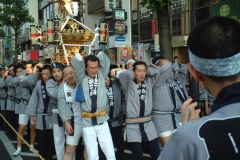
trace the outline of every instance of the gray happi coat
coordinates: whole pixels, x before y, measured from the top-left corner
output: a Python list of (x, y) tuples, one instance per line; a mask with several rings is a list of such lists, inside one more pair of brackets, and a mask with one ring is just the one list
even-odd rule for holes
[[(33, 116), (37, 116), (36, 124), (36, 128), (42, 130), (48, 129), (52, 129), (52, 113), (50, 105), (48, 105), (47, 113), (43, 113), (44, 109), (43, 96), (41, 82), (43, 80), (39, 80), (36, 85), (33, 91), (28, 105), (26, 109), (25, 113), (30, 115)], [(44, 124), (43, 123), (47, 124), (46, 125), (46, 128), (44, 128)], [(46, 94), (48, 93), (43, 93)]]
[[(183, 64), (179, 66), (179, 69), (177, 75), (177, 79), (180, 81), (183, 88), (183, 94), (181, 89), (181, 91), (183, 98), (184, 96), (184, 95), (188, 98), (188, 95), (187, 90), (185, 86), (185, 82), (187, 75), (187, 65), (185, 64)], [(183, 103), (179, 97), (177, 93), (176, 96), (177, 94), (176, 99), (176, 103), (177, 107), (175, 108), (180, 109), (181, 109), (181, 108), (183, 104)], [(177, 115), (178, 121), (180, 121), (181, 123), (182, 119), (181, 113), (179, 113), (178, 111)], [(177, 84), (175, 81), (174, 83), (177, 85)], [(183, 99), (186, 100), (187, 100), (187, 99)]]
[[(15, 101), (16, 93), (15, 88), (13, 83), (14, 79), (14, 76), (13, 78), (10, 74), (6, 79), (6, 81), (8, 88), (8, 93), (7, 91), (8, 96), (7, 103), (7, 107), (6, 109), (10, 111), (15, 111)], [(10, 98), (13, 99), (15, 100), (10, 100)]]
[[(185, 86), (185, 82), (187, 74), (187, 65), (185, 64), (183, 64), (179, 66), (179, 69), (177, 75), (177, 79), (181, 82), (184, 92), (184, 93), (188, 98), (188, 95), (187, 90)], [(177, 95), (177, 109), (180, 109), (181, 108), (183, 103), (181, 101)]]
[[(73, 113), (71, 109), (70, 110), (71, 106), (66, 101), (66, 99), (64, 89), (64, 85), (60, 85), (58, 91), (57, 104), (58, 102), (59, 115), (63, 123), (64, 122), (68, 120), (70, 124), (71, 124), (70, 120), (73, 115)], [(79, 61), (74, 57), (72, 60), (72, 65), (74, 69), (76, 80), (78, 84), (81, 84), (83, 79), (84, 75), (80, 74), (77, 73), (80, 72), (84, 71), (85, 64), (83, 63), (79, 63)], [(78, 115), (81, 116), (83, 115)], [(81, 108), (81, 105), (80, 106)]]
[[(122, 125), (121, 123), (120, 125), (118, 118), (119, 118), (123, 115), (121, 115), (121, 109), (122, 111), (121, 106), (121, 85), (119, 81), (119, 79), (114, 79), (116, 80), (111, 80), (111, 82), (112, 86), (111, 86), (113, 90), (114, 101), (113, 118), (113, 119), (117, 119), (115, 120), (111, 122), (110, 122), (112, 127), (116, 127)], [(109, 115), (110, 110), (110, 106), (108, 104), (107, 106), (107, 114)], [(109, 120), (111, 120), (110, 118)]]
[[(123, 89), (125, 93), (126, 105), (127, 106), (126, 111), (126, 117), (129, 118), (135, 118), (139, 117), (140, 113), (140, 101), (138, 92), (137, 87), (134, 81), (134, 73), (132, 69), (128, 69), (127, 71), (124, 71), (120, 73), (119, 79), (122, 85)], [(147, 69), (147, 75), (145, 79), (144, 80), (145, 85), (146, 83), (145, 101), (144, 116), (148, 116), (151, 115), (152, 110), (153, 106), (152, 91), (154, 84), (157, 83), (162, 71), (164, 70), (164, 68), (160, 68), (155, 66), (151, 64)], [(126, 125), (127, 137), (127, 141), (130, 142), (142, 142), (142, 135), (140, 131), (140, 127), (139, 124), (128, 124)], [(150, 141), (156, 138), (157, 138), (157, 133), (154, 125), (152, 121), (151, 121), (144, 123), (144, 130), (147, 136), (148, 141)]]
[[(38, 76), (35, 74), (25, 75), (25, 71), (26, 73), (25, 69), (24, 72), (23, 70), (19, 76), (18, 75), (19, 81), (19, 82), (21, 89), (20, 87), (21, 93), (21, 100), (29, 101), (30, 97), (31, 97), (31, 93), (35, 86), (38, 79)], [(20, 104), (19, 113), (20, 114), (25, 114), (25, 111), (27, 107), (27, 105), (21, 102)]]
[(7, 85), (6, 81), (1, 78), (0, 79), (0, 90), (1, 104), (1, 110), (6, 110), (6, 106), (7, 102), (6, 104), (7, 100)]
[(15, 113), (18, 114), (19, 114), (20, 103), (21, 99), (21, 88), (19, 84), (19, 78), (18, 77), (14, 77), (13, 80), (13, 84), (15, 88), (16, 95), (15, 98), (16, 98), (15, 101)]
[[(166, 131), (171, 131), (179, 127), (179, 123), (176, 115), (173, 101), (174, 99), (176, 103), (176, 99), (177, 95), (175, 90), (172, 84), (177, 73), (178, 73), (179, 67), (177, 62), (173, 63), (173, 65), (170, 61), (169, 63), (162, 66), (159, 68), (165, 68), (158, 80), (153, 89), (153, 110), (157, 111), (166, 112), (165, 114), (153, 114), (152, 116), (154, 124), (156, 128), (158, 134), (159, 134)], [(169, 82), (172, 86), (172, 90), (174, 94), (174, 97), (172, 97), (171, 92), (166, 82), (168, 80)], [(172, 112), (172, 114), (166, 113), (168, 112)]]
[[(104, 52), (100, 52), (97, 56), (100, 61), (100, 64), (98, 74), (98, 78), (97, 97), (97, 110), (95, 111), (99, 112), (106, 109), (106, 108), (108, 104), (108, 100), (106, 92), (105, 79), (109, 72), (110, 65), (110, 61), (108, 57), (106, 56)], [(86, 101), (81, 103), (82, 112), (87, 112), (91, 113), (92, 106), (92, 102), (90, 97), (89, 90), (88, 76), (86, 74), (84, 69), (85, 67), (84, 61), (79, 61), (75, 56), (72, 60), (72, 63), (75, 69), (76, 77), (77, 75), (78, 82), (82, 82), (83, 90), (85, 100)], [(93, 126), (91, 119), (92, 118), (82, 118), (82, 121), (83, 127), (88, 127)], [(104, 116), (98, 116), (97, 119), (97, 123), (99, 124), (104, 122), (108, 120), (108, 116), (107, 114)]]
[[(58, 109), (58, 103), (57, 98), (60, 86), (58, 84), (54, 79), (49, 79), (46, 84), (46, 88), (48, 96), (50, 97), (50, 105), (52, 109)], [(54, 113), (52, 117), (52, 120), (53, 124), (58, 124), (58, 114), (56, 113)]]
[(240, 90), (236, 88), (240, 88), (240, 81), (229, 85), (221, 89), (217, 95), (215, 102), (212, 108), (212, 112), (210, 115), (201, 117), (199, 120), (191, 120), (180, 127), (170, 138), (164, 147), (158, 159), (159, 160), (239, 160), (240, 158), (239, 147), (240, 141), (239, 137), (240, 133), (239, 122), (240, 124)]

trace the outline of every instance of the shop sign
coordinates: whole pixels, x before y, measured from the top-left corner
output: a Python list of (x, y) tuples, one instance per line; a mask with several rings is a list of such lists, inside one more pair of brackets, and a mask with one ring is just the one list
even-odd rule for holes
[(133, 21), (136, 21), (138, 18), (138, 12), (134, 11), (133, 10), (132, 15)]
[(230, 2), (219, 4), (213, 5), (212, 10), (212, 15), (215, 16), (229, 17), (234, 19), (238, 21), (239, 19), (239, 15), (238, 17), (239, 13), (238, 3), (237, 1), (239, 0), (235, 0)]
[(127, 32), (127, 27), (125, 23), (115, 23), (115, 34), (118, 35), (125, 35)]
[(114, 9), (113, 16), (114, 20), (117, 21), (125, 21), (126, 19), (127, 14), (126, 14), (125, 10), (121, 9)]
[(105, 0), (105, 4), (104, 2), (105, 6), (105, 12), (112, 12), (114, 8), (115, 10), (116, 6), (116, 0)]
[(124, 37), (116, 37), (115, 41), (116, 43), (116, 47), (119, 47), (126, 46), (126, 38)]
[(170, 7), (171, 13), (176, 13), (180, 12), (185, 11), (186, 8), (186, 4), (185, 0), (172, 0)]
[(151, 19), (153, 16), (153, 11), (152, 11), (149, 9), (145, 10), (144, 12), (144, 10), (140, 11), (140, 20), (142, 20)]

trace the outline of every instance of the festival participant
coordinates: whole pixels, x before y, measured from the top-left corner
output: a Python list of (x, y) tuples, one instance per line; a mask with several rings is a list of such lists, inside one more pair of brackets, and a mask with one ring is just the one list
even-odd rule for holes
[(82, 113), (83, 135), (84, 142), (87, 150), (89, 160), (94, 160), (99, 158), (98, 153), (98, 147), (97, 143), (99, 142), (102, 149), (105, 155), (108, 160), (115, 160), (115, 153), (114, 149), (111, 135), (107, 121), (109, 118), (106, 112), (106, 108), (108, 104), (107, 94), (102, 94), (106, 92), (105, 79), (109, 72), (109, 68), (110, 64), (109, 58), (106, 56), (104, 52), (100, 52), (97, 56), (92, 55), (86, 56), (84, 62), (80, 54), (76, 54), (72, 60), (73, 66), (79, 64), (79, 67), (75, 69), (76, 74), (78, 77), (78, 83), (82, 81), (83, 92), (85, 100), (84, 102), (81, 102)]
[(65, 141), (64, 127), (62, 122), (59, 116), (58, 106), (57, 97), (60, 85), (61, 85), (64, 83), (63, 76), (63, 70), (65, 66), (63, 64), (56, 62), (55, 62), (51, 64), (52, 70), (52, 74), (53, 78), (49, 79), (46, 84), (46, 89), (47, 93), (50, 98), (50, 104), (52, 111), (52, 120), (53, 128), (54, 142), (56, 153), (57, 159), (63, 159), (65, 150)]
[(22, 64), (19, 64), (14, 66), (14, 71), (16, 75), (14, 78), (13, 82), (15, 89), (16, 93), (15, 106), (15, 113), (18, 114), (19, 114), (19, 105), (21, 101), (21, 92), (19, 84), (19, 79), (18, 77), (20, 74), (25, 68)]
[(177, 107), (182, 104), (178, 97), (178, 93), (179, 91), (177, 86), (175, 83), (175, 79), (178, 74), (179, 68), (179, 67), (178, 63), (174, 62), (172, 63), (168, 60), (163, 57), (156, 57), (153, 62), (156, 66), (164, 68), (159, 78), (158, 83), (155, 84), (153, 88), (153, 109), (152, 114), (153, 122), (156, 128), (158, 134), (158, 138), (163, 148), (166, 143), (170, 137), (172, 133), (174, 133), (180, 125), (177, 117), (177, 113), (181, 113), (180, 112)]
[[(40, 63), (35, 65), (32, 70), (32, 64), (31, 62), (27, 62), (26, 67), (26, 69), (22, 71), (18, 77), (19, 81), (20, 88), (21, 92), (21, 102), (19, 106), (19, 128), (18, 133), (23, 137), (28, 123), (30, 118), (31, 139), (30, 140), (30, 151), (32, 151), (33, 150), (36, 136), (36, 131), (35, 124), (32, 120), (29, 115), (25, 113), (25, 111), (29, 102), (29, 100), (31, 96), (32, 91), (34, 88), (38, 79), (40, 72), (38, 72), (39, 68), (42, 68), (43, 64)], [(17, 137), (17, 150), (12, 154), (15, 156), (19, 155), (21, 153), (22, 139), (19, 137)]]
[[(111, 78), (111, 79), (107, 76), (105, 81), (106, 85), (106, 91), (108, 98), (109, 104), (107, 108), (107, 113), (109, 117), (108, 122), (108, 123), (113, 141), (114, 146), (117, 148), (117, 154), (116, 159), (123, 160), (124, 158), (124, 141), (122, 133), (123, 133), (123, 118), (121, 114), (121, 92), (122, 90), (121, 85), (119, 81), (119, 79), (114, 78), (116, 79)], [(106, 159), (100, 149), (100, 159)]]
[[(177, 72), (176, 70), (176, 75), (173, 82), (174, 88), (176, 92), (176, 115), (181, 126), (182, 122), (182, 118), (180, 110), (183, 104), (188, 98), (188, 93), (186, 88), (185, 83), (187, 76), (187, 65), (185, 64), (181, 64), (181, 65), (178, 63), (179, 68)], [(175, 61), (175, 63), (177, 62), (179, 61)]]
[(129, 60), (128, 60), (126, 64), (127, 64), (127, 69), (133, 68), (132, 67), (135, 62), (135, 60), (131, 59)]
[[(121, 90), (121, 107), (123, 119), (125, 120), (126, 116), (126, 106), (127, 108), (126, 104), (126, 101), (125, 96), (123, 90)], [(112, 69), (111, 68), (110, 75), (112, 78), (116, 78), (116, 74), (118, 71), (122, 71), (126, 69), (125, 68), (118, 68), (116, 67)], [(135, 62), (135, 60), (131, 59), (127, 61), (127, 67), (126, 65), (127, 69), (133, 68), (132, 67), (132, 66)], [(122, 66), (123, 67), (123, 63)], [(124, 125), (125, 127), (125, 124)]]
[(25, 68), (22, 64), (19, 64), (14, 66), (15, 77), (13, 78), (13, 82), (12, 82), (14, 86), (16, 92), (15, 101), (15, 112), (14, 110), (16, 117), (15, 121), (16, 125), (19, 125), (18, 121), (19, 117), (19, 108), (21, 107), (19, 107), (21, 100), (21, 88), (19, 84), (19, 79), (18, 77), (20, 74)]
[[(75, 150), (78, 144), (79, 140), (82, 135), (82, 113), (80, 105), (80, 103), (76, 101), (76, 98), (77, 94), (76, 94), (78, 86), (78, 78), (75, 74), (74, 68), (71, 66), (67, 66), (63, 69), (63, 73), (65, 82), (64, 84), (60, 86), (58, 93), (58, 106), (59, 114), (65, 126), (66, 142), (66, 150), (64, 154), (63, 160), (71, 160), (73, 156)], [(75, 64), (78, 65), (80, 64)]]
[[(7, 104), (7, 108), (6, 109), (8, 113), (7, 112), (8, 117), (8, 121), (11, 125), (12, 127), (13, 125), (13, 128), (17, 129), (17, 127), (15, 123), (15, 117), (16, 119), (15, 110), (15, 101), (16, 93), (15, 88), (13, 82), (15, 75), (14, 69), (14, 65), (12, 64), (8, 66), (8, 78), (7, 76), (6, 81), (8, 88), (7, 94), (8, 94)], [(15, 134), (13, 130), (9, 127), (9, 138), (11, 139), (15, 139)]]
[[(7, 68), (2, 68), (0, 71), (1, 71), (0, 74), (1, 74), (0, 83), (0, 90), (1, 106), (1, 111), (2, 115), (6, 118), (4, 119), (7, 119), (7, 109), (6, 111), (7, 103), (7, 86), (6, 79), (8, 75), (8, 73), (6, 69)], [(5, 121), (3, 121), (3, 126), (4, 132), (7, 136), (8, 134), (8, 129), (9, 129)]]
[[(151, 114), (153, 106), (152, 91), (154, 84), (158, 82), (158, 77), (160, 77), (161, 69), (153, 65), (147, 68), (146, 63), (141, 61), (138, 61), (134, 63), (132, 68), (126, 71), (122, 71), (119, 76), (119, 79), (122, 85), (125, 95), (127, 105), (126, 114), (126, 121), (125, 119), (126, 127), (127, 141), (129, 142), (133, 157), (134, 160), (138, 160), (143, 158), (143, 150), (141, 144), (142, 142), (146, 144), (149, 148), (152, 159), (156, 159), (159, 155), (160, 151), (157, 138), (157, 133), (154, 124), (153, 125)], [(146, 75), (148, 71), (148, 77)]]
[(202, 81), (203, 85), (208, 92), (213, 95), (215, 100), (212, 108), (211, 115), (199, 118), (199, 114), (200, 110), (195, 110), (197, 103), (191, 103), (192, 99), (187, 100), (182, 106), (181, 110), (183, 121), (183, 125), (174, 133), (166, 144), (158, 160), (179, 159), (177, 160), (183, 160), (224, 159), (240, 159), (240, 154), (239, 150), (240, 142), (240, 128), (235, 125), (240, 124), (240, 89), (240, 60), (240, 24), (236, 20), (225, 17), (210, 17), (198, 24), (191, 32), (188, 39), (188, 49), (190, 63), (188, 65), (188, 69), (194, 79), (198, 82)]
[(50, 102), (50, 98), (47, 94), (46, 87), (46, 82), (52, 77), (50, 65), (45, 65), (41, 67), (42, 72), (41, 70), (42, 79), (37, 82), (35, 87), (33, 91), (27, 107), (25, 113), (31, 116), (34, 123), (36, 123), (36, 129), (38, 129), (39, 137), (39, 145), (38, 143), (39, 149), (39, 154), (44, 157), (43, 158), (47, 160), (51, 160), (54, 153), (54, 142), (53, 138), (52, 121), (52, 112)]

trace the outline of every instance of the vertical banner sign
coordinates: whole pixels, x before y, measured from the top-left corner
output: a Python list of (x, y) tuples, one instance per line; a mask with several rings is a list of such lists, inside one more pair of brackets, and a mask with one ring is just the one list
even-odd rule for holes
[(30, 54), (30, 59), (33, 60), (38, 60), (39, 56), (38, 50), (30, 50), (28, 51), (32, 54)]
[(36, 29), (35, 25), (30, 25), (30, 34), (31, 38), (30, 36), (31, 40), (31, 44), (34, 45), (38, 45), (37, 34), (37, 27)]
[(116, 0), (105, 0), (104, 5), (105, 3), (105, 12), (112, 12), (114, 8), (115, 10), (116, 6)]
[(26, 50), (26, 61), (30, 61), (31, 59), (31, 54), (30, 50)]
[(22, 62), (22, 55), (17, 55), (18, 57), (17, 58), (18, 62)]
[(121, 61), (125, 62), (126, 64), (128, 60), (131, 59), (132, 59), (132, 47), (120, 47), (120, 51)]
[(160, 51), (160, 47), (159, 34), (155, 34), (154, 37), (154, 47), (155, 47), (154, 51)]
[(54, 39), (54, 22), (51, 20), (47, 20), (47, 29), (48, 27), (47, 41), (49, 43), (53, 43)]
[(54, 42), (58, 42), (59, 40), (59, 23), (60, 19), (58, 18), (54, 18)]
[(108, 24), (106, 23), (101, 23), (100, 26), (100, 38), (99, 43), (102, 44), (107, 44), (108, 40)]
[(144, 47), (143, 43), (138, 43), (138, 60), (140, 61), (144, 61)]
[(152, 22), (151, 26), (152, 26), (151, 34), (152, 32), (151, 36), (152, 34), (152, 39), (154, 39), (154, 35), (157, 33), (156, 20), (157, 19), (153, 19)]

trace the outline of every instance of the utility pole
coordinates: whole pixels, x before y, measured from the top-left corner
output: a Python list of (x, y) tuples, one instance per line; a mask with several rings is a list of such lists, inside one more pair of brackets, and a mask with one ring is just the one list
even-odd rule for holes
[[(190, 86), (190, 94), (193, 99), (199, 100), (200, 96), (199, 89), (199, 83), (195, 81), (195, 80), (190, 74), (190, 83), (191, 81)], [(192, 2), (192, 6), (193, 4), (192, 9), (193, 21), (192, 28), (196, 26), (196, 4), (195, 0), (193, 1)]]

